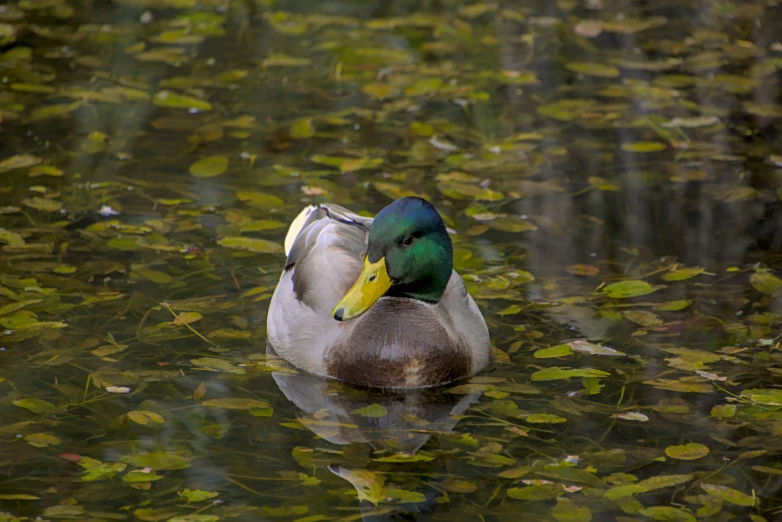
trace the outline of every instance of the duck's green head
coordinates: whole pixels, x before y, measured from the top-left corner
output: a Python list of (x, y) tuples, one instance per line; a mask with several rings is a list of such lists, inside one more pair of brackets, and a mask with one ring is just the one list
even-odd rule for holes
[(435, 208), (426, 200), (416, 197), (405, 197), (395, 201), (383, 209), (373, 221), (368, 238), (368, 248), (362, 272), (353, 287), (332, 310), (333, 317), (338, 320), (348, 320), (359, 316), (368, 310), (382, 296), (406, 297), (433, 303), (439, 302), (451, 276), (453, 264), (453, 248), (443, 220)]

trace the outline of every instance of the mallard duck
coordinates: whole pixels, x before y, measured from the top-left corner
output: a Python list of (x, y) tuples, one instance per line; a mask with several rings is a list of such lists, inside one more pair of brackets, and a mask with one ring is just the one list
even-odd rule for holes
[(271, 351), (307, 372), (369, 387), (414, 388), (440, 385), (477, 373), (489, 363), (490, 345), (488, 330), (482, 314), (468, 292), (462, 279), (453, 269), (453, 246), (441, 216), (429, 202), (419, 197), (404, 197), (383, 208), (374, 219), (360, 216), (338, 205), (324, 204), (305, 208), (292, 223), (285, 239), (286, 264), (271, 301), (267, 321), (267, 333)]

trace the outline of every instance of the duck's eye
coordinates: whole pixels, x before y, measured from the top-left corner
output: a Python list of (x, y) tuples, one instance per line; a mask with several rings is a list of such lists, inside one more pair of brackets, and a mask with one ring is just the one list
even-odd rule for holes
[(373, 282), (376, 278), (376, 274), (375, 276), (374, 274), (370, 276), (367, 281), (369, 282)]
[(414, 240), (413, 236), (407, 236), (403, 239), (402, 244), (405, 246), (409, 246), (413, 244)]

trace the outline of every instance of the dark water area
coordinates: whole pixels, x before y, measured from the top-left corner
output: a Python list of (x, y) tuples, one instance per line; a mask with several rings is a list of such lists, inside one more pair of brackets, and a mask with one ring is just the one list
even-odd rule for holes
[[(657, 2), (590, 0), (582, 2), (125, 0), (109, 1), (23, 0), (0, 4), (0, 520), (281, 521), (477, 520), (482, 521), (774, 521), (782, 518), (782, 96), (782, 5), (778, 2)], [(485, 372), (446, 388), (393, 393), (363, 390), (304, 374), (266, 353), (266, 312), (285, 261), (283, 242), (289, 222), (307, 205), (330, 201), (370, 216), (405, 194), (424, 196), (438, 208), (453, 235), (455, 264), (489, 324), (495, 359)]]

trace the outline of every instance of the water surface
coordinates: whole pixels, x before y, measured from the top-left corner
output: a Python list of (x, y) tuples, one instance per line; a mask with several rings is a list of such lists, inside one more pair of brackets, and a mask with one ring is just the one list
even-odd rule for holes
[[(779, 338), (782, 321), (782, 156), (780, 152), (782, 11), (777, 2), (463, 2), (136, 0), (105, 1), (26, 0), (0, 5), (0, 399), (0, 520), (34, 519), (218, 521), (397, 520), (777, 520), (782, 509), (782, 355)], [(453, 231), (456, 264), (490, 325), (496, 361), (482, 375), (448, 389), (400, 395), (371, 393), (303, 375), (266, 355), (264, 317), (284, 260), (282, 245), (287, 225), (305, 205), (331, 201), (371, 216), (396, 197), (421, 194), (436, 205)]]

